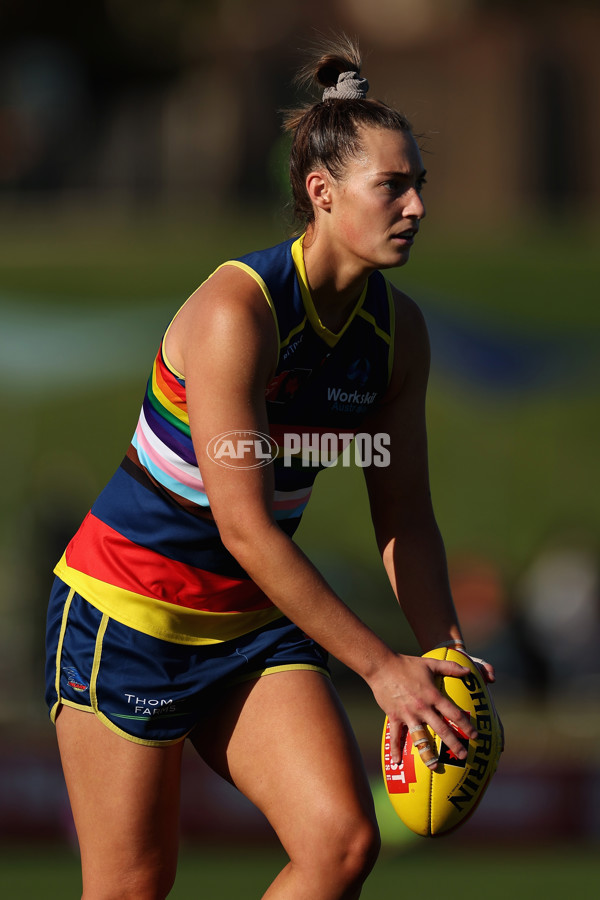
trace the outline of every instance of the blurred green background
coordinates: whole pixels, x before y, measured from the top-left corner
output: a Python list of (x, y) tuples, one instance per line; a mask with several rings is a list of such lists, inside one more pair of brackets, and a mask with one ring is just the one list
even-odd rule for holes
[[(598, 7), (595, 3), (511, 2), (488, 0), (371, 0), (368, 12), (354, 0), (290, 2), (91, 0), (83, 8), (30, 1), (0, 6), (0, 459), (4, 476), (0, 520), (0, 766), (2, 838), (22, 849), (0, 858), (0, 876), (12, 897), (39, 896), (27, 863), (35, 861), (49, 896), (76, 896), (78, 875), (67, 803), (42, 697), (44, 613), (52, 566), (93, 499), (122, 458), (133, 431), (149, 367), (163, 329), (181, 303), (221, 260), (287, 238), (291, 228), (279, 110), (300, 101), (290, 84), (303, 47), (318, 29), (344, 29), (361, 37), (372, 94), (400, 106), (413, 121), (426, 157), (428, 213), (408, 266), (388, 275), (422, 305), (430, 330), (433, 356), (428, 413), (433, 498), (448, 553), (454, 595), (472, 651), (492, 659), (500, 673), (495, 695), (507, 729), (507, 749), (499, 773), (473, 824), (447, 842), (424, 848), (405, 834), (377, 793), (381, 715), (358, 680), (337, 666), (334, 672), (373, 778), (386, 849), (364, 894), (369, 898), (416, 878), (433, 862), (454, 881), (458, 871), (490, 892), (489, 873), (502, 870), (521, 883), (588, 886), (600, 830), (600, 653), (598, 438), (600, 430), (600, 232)], [(384, 580), (372, 534), (360, 469), (337, 467), (322, 475), (299, 535), (300, 542), (351, 606), (401, 650), (417, 650)], [(246, 896), (259, 896), (277, 862), (271, 834), (253, 813), (189, 759), (190, 801), (182, 816), (186, 851), (175, 896), (191, 896), (186, 879), (225, 879), (232, 857), (248, 878)], [(225, 838), (232, 826), (226, 812), (237, 821), (227, 862), (195, 856), (208, 835)]]

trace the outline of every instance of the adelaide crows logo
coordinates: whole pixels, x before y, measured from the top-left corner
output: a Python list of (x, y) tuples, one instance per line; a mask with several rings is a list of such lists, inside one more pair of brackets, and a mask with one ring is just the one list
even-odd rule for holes
[(88, 690), (88, 686), (84, 681), (78, 671), (73, 666), (62, 667), (67, 678), (67, 682), (70, 687), (79, 692), (84, 692)]
[(282, 404), (292, 401), (301, 387), (310, 377), (312, 370), (307, 368), (297, 368), (282, 372), (271, 380), (267, 386), (265, 394), (267, 402)]
[(356, 384), (360, 388), (364, 387), (369, 377), (371, 366), (370, 361), (364, 357), (355, 360), (349, 367), (346, 374), (348, 379)]

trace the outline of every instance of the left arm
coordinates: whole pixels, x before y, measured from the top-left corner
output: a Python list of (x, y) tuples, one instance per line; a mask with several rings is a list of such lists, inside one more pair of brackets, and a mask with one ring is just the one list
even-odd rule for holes
[(429, 343), (425, 322), (419, 309), (408, 297), (396, 291), (396, 341), (393, 373), (387, 395), (369, 419), (368, 431), (389, 434), (390, 465), (385, 468), (371, 466), (364, 469), (376, 538), (389, 580), (419, 644), (424, 652), (444, 642), (463, 640), (450, 589), (444, 545), (435, 517), (431, 501), (428, 470), (425, 401), (429, 370)]

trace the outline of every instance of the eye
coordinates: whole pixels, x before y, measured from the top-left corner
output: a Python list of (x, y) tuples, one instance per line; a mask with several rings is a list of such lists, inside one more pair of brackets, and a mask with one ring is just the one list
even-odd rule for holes
[[(400, 195), (411, 189), (411, 180), (407, 178), (392, 178), (380, 183), (380, 185), (386, 192)], [(426, 176), (419, 176), (414, 183), (414, 188), (420, 195), (427, 181)]]

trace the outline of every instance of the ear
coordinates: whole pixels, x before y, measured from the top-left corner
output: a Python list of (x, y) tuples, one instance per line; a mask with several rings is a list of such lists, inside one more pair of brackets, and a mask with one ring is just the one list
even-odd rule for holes
[(306, 181), (306, 189), (311, 202), (314, 208), (326, 211), (330, 209), (332, 197), (331, 182), (331, 177), (326, 170), (316, 170), (308, 174)]

